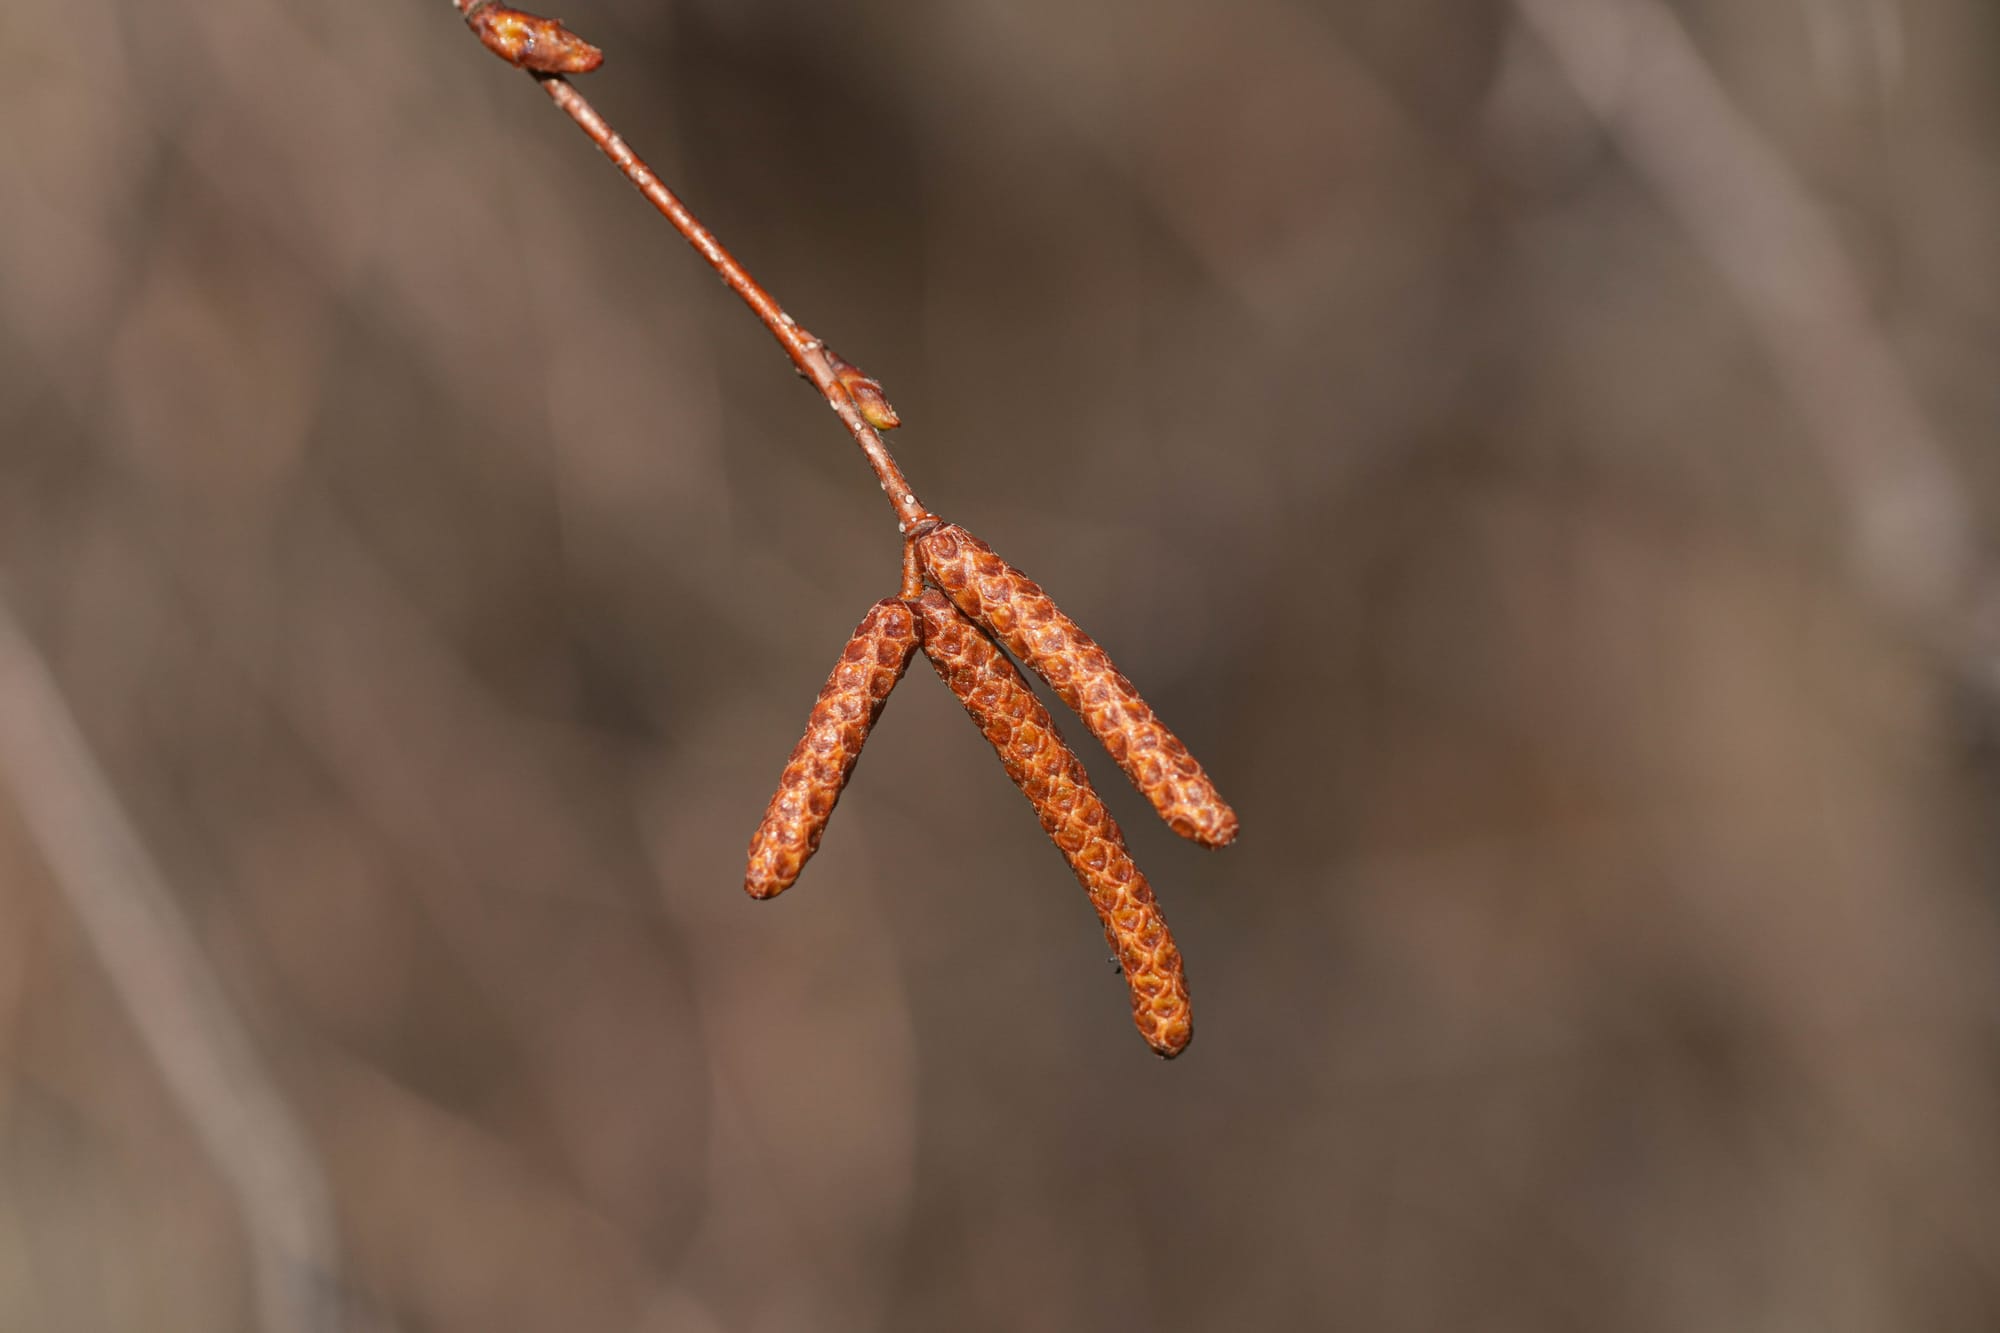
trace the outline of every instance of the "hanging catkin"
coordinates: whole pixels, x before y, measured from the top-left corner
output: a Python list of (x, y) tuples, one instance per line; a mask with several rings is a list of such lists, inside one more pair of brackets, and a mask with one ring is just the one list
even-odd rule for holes
[(791, 885), (816, 850), (826, 823), (856, 762), (869, 731), (918, 644), (912, 612), (898, 599), (888, 598), (874, 604), (853, 633), (812, 710), (804, 735), (795, 748), (750, 845), (745, 888), (754, 898), (771, 898)]
[(1238, 819), (1182, 742), (1170, 732), (1097, 643), (1062, 612), (1041, 588), (964, 528), (946, 522), (918, 538), (916, 545), (925, 574), (968, 616), (1005, 644), (1021, 661), (1036, 671), (1084, 722), (1169, 826), (1181, 835), (1208, 847), (1227, 846), (1237, 835)]
[(1130, 858), (1119, 828), (1095, 792), (1083, 766), (1058, 733), (1051, 717), (1001, 650), (938, 591), (928, 589), (910, 603), (918, 615), (924, 652), (997, 752), (1009, 776), (1031, 801), (1044, 829), (1059, 848), (1089, 896), (1127, 980), (1135, 1024), (1148, 1044), (1163, 1057), (1178, 1055), (1192, 1037), (1191, 1009), (1181, 957), (1146, 879)]

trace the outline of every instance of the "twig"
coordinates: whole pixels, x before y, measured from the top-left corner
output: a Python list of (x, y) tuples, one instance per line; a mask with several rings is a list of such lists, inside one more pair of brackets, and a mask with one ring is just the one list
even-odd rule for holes
[(54, 679), (8, 607), (0, 601), (0, 771), (69, 908), (175, 1101), (234, 1199), (250, 1246), (261, 1328), (289, 1333), (331, 1333), (340, 1326), (338, 1252), (326, 1183), (308, 1138), (220, 987), (184, 915), (96, 763)]
[[(528, 69), (550, 98), (561, 108), (736, 293), (777, 340), (802, 375), (813, 384), (859, 444), (897, 515), (900, 531), (908, 531), (930, 516), (916, 497), (877, 431), (899, 423), (877, 384), (826, 348), (825, 343), (798, 324), (696, 217), (564, 76)], [(469, 20), (500, 7), (477, 0), (453, 0), (454, 7)]]

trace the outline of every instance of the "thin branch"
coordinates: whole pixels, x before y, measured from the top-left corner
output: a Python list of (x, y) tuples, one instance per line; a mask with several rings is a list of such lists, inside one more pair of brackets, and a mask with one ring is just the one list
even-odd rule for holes
[(9, 787), (58, 887), (164, 1082), (235, 1201), (250, 1247), (261, 1328), (288, 1333), (328, 1333), (340, 1327), (338, 1249), (327, 1186), (310, 1141), (217, 982), (187, 920), (95, 761), (53, 677), (7, 606), (0, 601), (0, 779)]
[[(892, 428), (898, 421), (876, 383), (837, 356), (818, 338), (799, 325), (650, 168), (565, 77), (529, 69), (530, 75), (655, 208), (663, 215), (763, 323), (802, 374), (817, 389), (860, 446), (897, 515), (900, 531), (907, 532), (931, 516), (918, 500), (883, 441), (877, 427)], [(501, 8), (478, 0), (453, 0), (454, 6), (468, 21)]]

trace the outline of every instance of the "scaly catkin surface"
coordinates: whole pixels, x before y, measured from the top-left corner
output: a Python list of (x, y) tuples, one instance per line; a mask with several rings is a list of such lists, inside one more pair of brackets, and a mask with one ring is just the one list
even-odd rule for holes
[(892, 597), (876, 603), (859, 624), (820, 693), (803, 736), (792, 753), (764, 817), (751, 841), (745, 887), (754, 898), (770, 898), (791, 885), (817, 848), (824, 828), (886, 698), (902, 675), (917, 644), (916, 625), (910, 609)]
[(1001, 640), (1014, 654), (1044, 678), (1068, 707), (1075, 711), (1167, 823), (1179, 834), (1208, 847), (1226, 846), (1237, 836), (1238, 819), (1182, 742), (1170, 732), (1097, 643), (1062, 612), (1037, 584), (1006, 562), (985, 543), (956, 524), (944, 524), (916, 540), (925, 572), (965, 614)]
[(1129, 857), (1119, 828), (1094, 791), (1084, 767), (1058, 733), (1051, 717), (1001, 650), (936, 590), (927, 590), (911, 603), (918, 615), (925, 654), (995, 747), (1010, 777), (1030, 799), (1045, 830), (1060, 849), (1089, 896), (1127, 979), (1135, 1024), (1153, 1051), (1169, 1059), (1184, 1049), (1192, 1035), (1191, 1008), (1181, 957), (1146, 879)]

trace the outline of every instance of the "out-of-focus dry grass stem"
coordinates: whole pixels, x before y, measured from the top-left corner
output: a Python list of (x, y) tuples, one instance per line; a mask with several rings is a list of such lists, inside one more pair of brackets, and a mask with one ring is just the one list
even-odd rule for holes
[(50, 872), (138, 1034), (217, 1172), (231, 1190), (251, 1253), (260, 1327), (280, 1333), (335, 1333), (343, 1327), (343, 1282), (326, 1184), (315, 1149), (216, 979), (192, 930), (93, 757), (47, 667), (5, 603), (0, 601), (0, 774), (46, 859)]
[[(1731, 287), (1821, 455), (1850, 517), (1856, 571), (1874, 593), (1957, 648), (1972, 646), (1962, 619), (1976, 602), (1967, 593), (1978, 551), (1966, 489), (1948, 450), (1937, 436), (1880, 324), (1834, 224), (1782, 154), (1739, 112), (1671, 9), (1655, 0), (1514, 0), (1515, 7), (1552, 53), (1577, 92)], [(1996, 663), (1987, 665), (1989, 689), (2000, 684)]]

